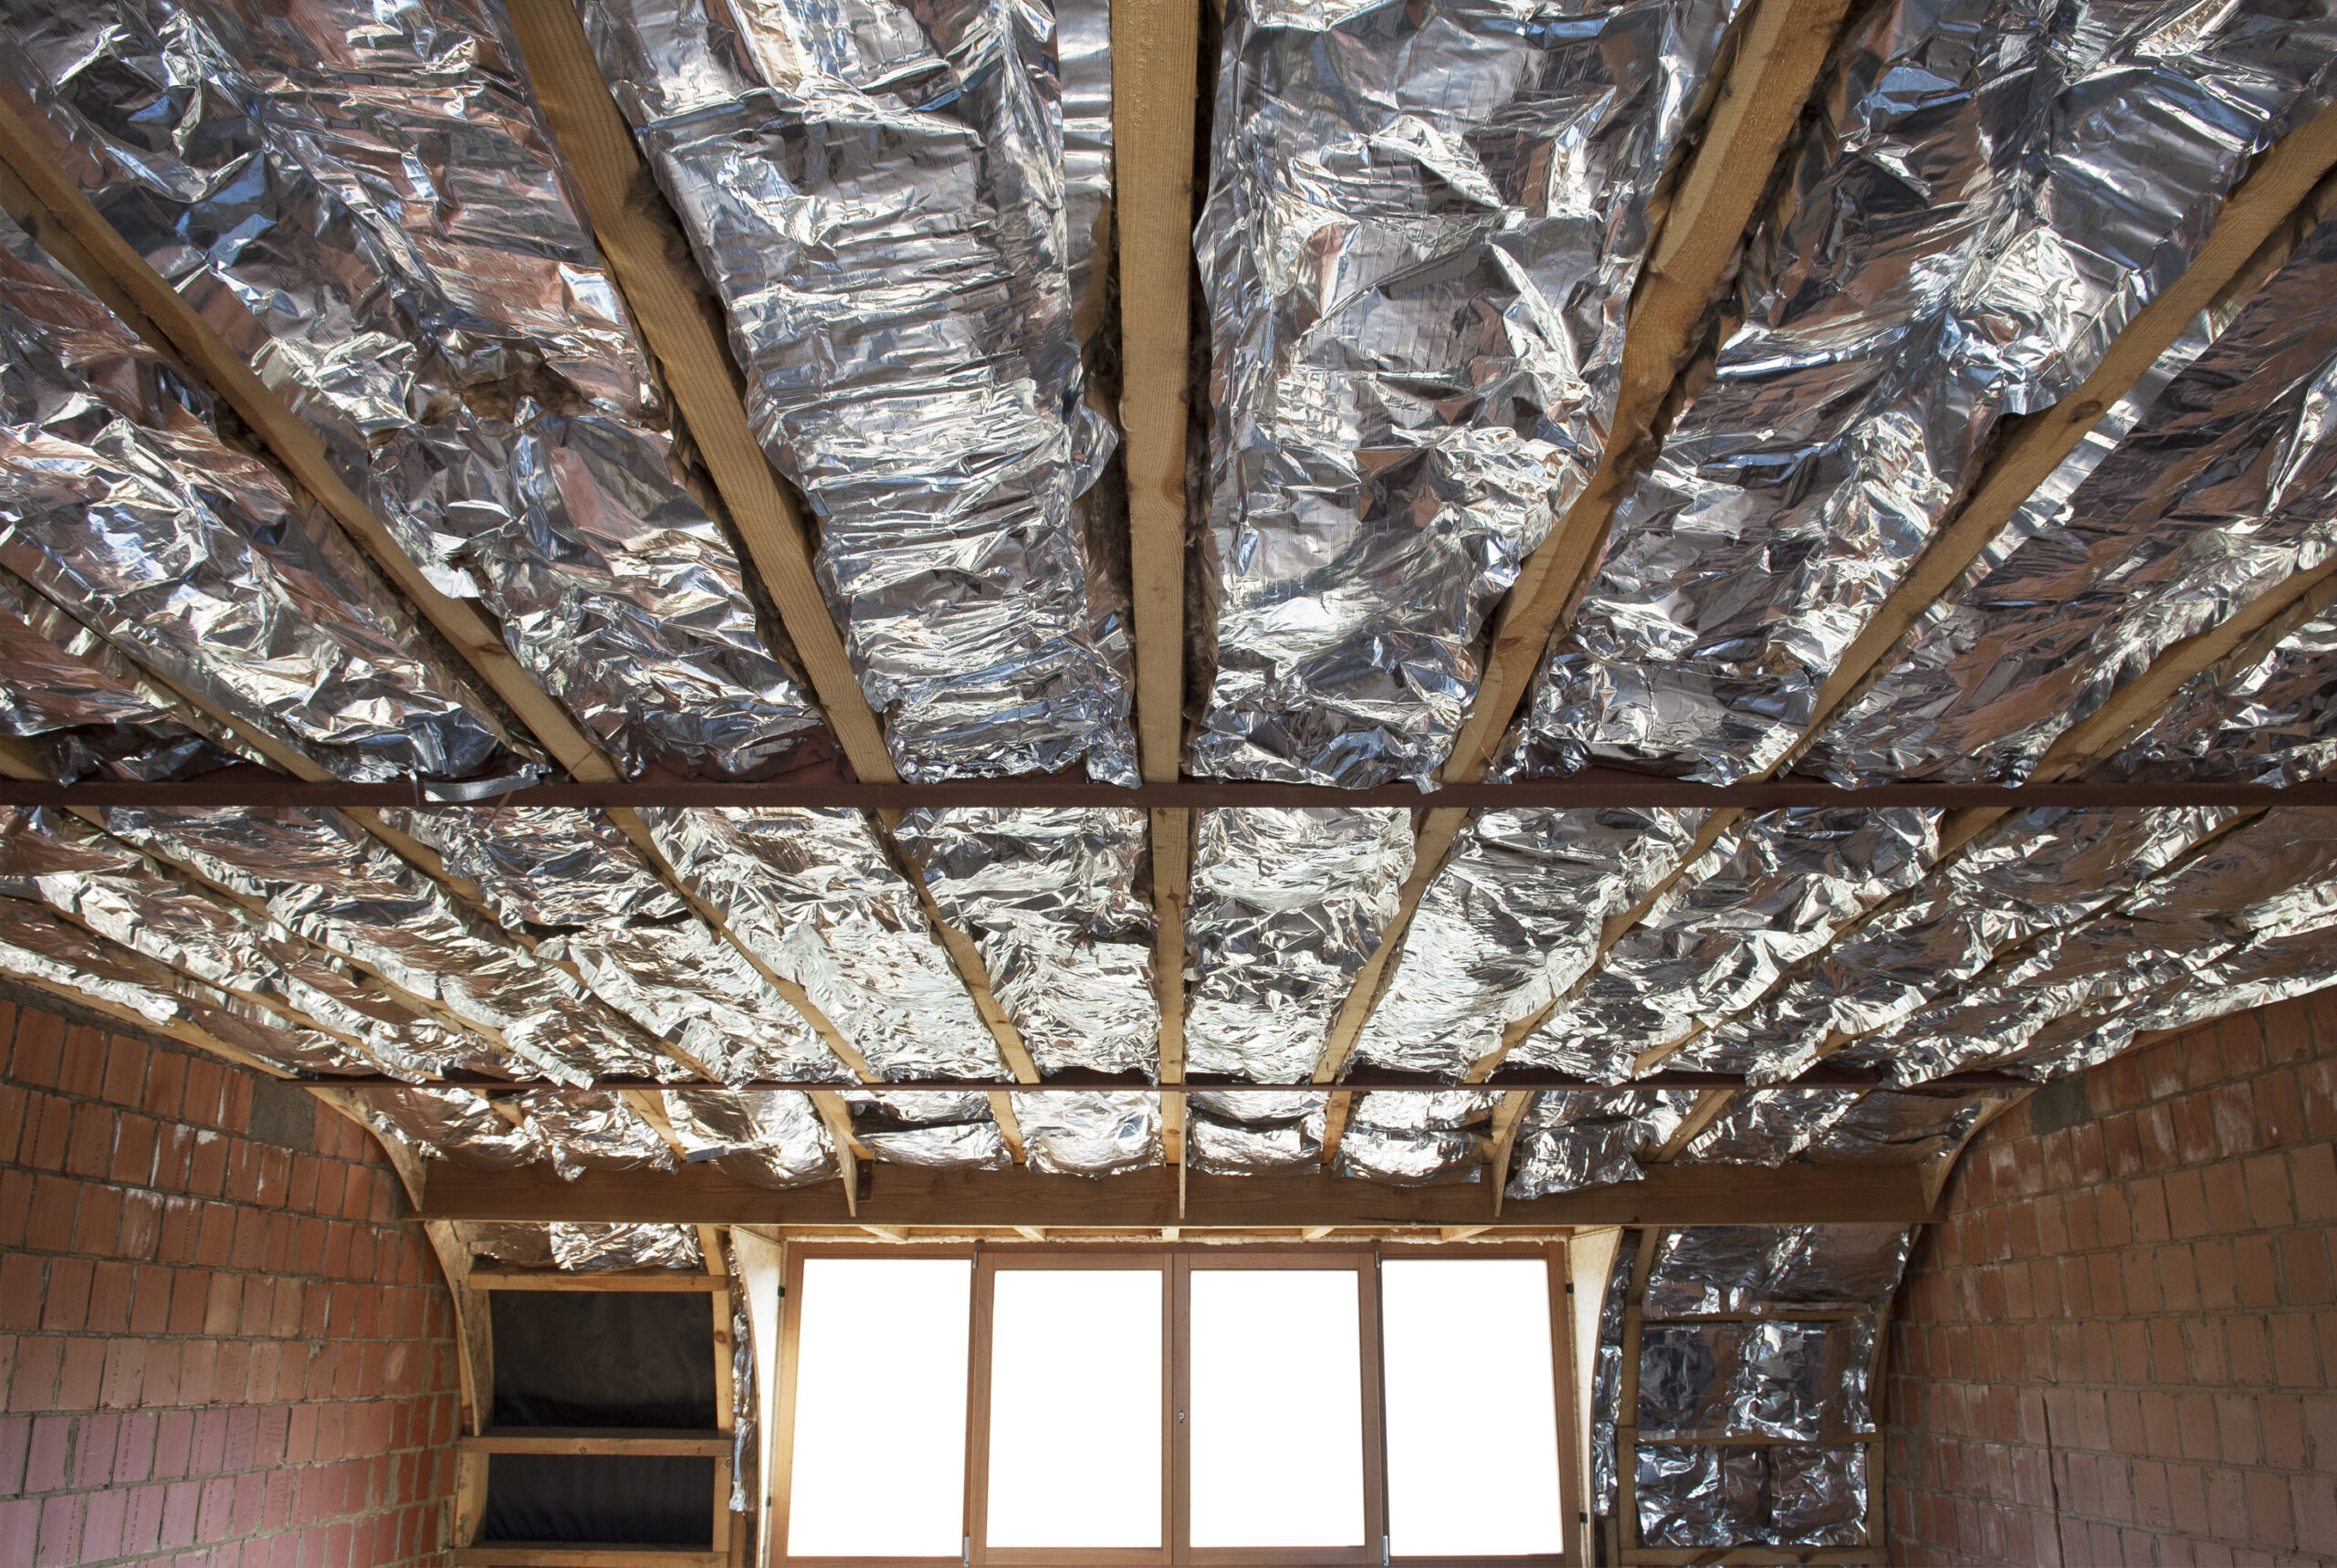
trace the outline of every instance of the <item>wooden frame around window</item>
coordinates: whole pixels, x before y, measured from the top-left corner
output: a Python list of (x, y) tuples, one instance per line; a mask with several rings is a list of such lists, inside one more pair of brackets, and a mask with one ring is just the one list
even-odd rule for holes
[[(930, 1568), (968, 1562), (979, 1568), (1114, 1568), (1137, 1564), (1223, 1568), (1354, 1568), (1380, 1563), (1388, 1527), (1377, 1260), (1401, 1258), (1535, 1257), (1546, 1262), (1561, 1509), (1567, 1511), (1567, 1552), (1486, 1558), (1397, 1557), (1403, 1568), (1573, 1568), (1587, 1542), (1580, 1522), (1581, 1493), (1575, 1437), (1572, 1330), (1567, 1252), (1563, 1243), (1472, 1244), (1409, 1243), (1216, 1246), (1194, 1243), (945, 1245), (814, 1243), (789, 1247), (785, 1289), (791, 1309), (801, 1303), (805, 1262), (817, 1258), (959, 1258), (972, 1260), (963, 1490), (966, 1550), (943, 1557), (829, 1557), (788, 1555), (801, 1312), (785, 1312), (775, 1412), (770, 1562), (784, 1568)], [(1162, 1547), (1137, 1549), (991, 1549), (984, 1541), (989, 1489), (991, 1306), (1001, 1269), (1104, 1269), (1158, 1266), (1164, 1291)], [(1189, 1427), (1173, 1418), (1189, 1394), (1189, 1281), (1192, 1271), (1221, 1269), (1354, 1270), (1357, 1276), (1366, 1542), (1354, 1548), (1192, 1548), (1188, 1542)], [(1469, 1377), (1493, 1397), (1504, 1369), (1497, 1358), (1469, 1368)], [(872, 1441), (872, 1455), (882, 1454), (870, 1434), (838, 1433), (833, 1441)]]

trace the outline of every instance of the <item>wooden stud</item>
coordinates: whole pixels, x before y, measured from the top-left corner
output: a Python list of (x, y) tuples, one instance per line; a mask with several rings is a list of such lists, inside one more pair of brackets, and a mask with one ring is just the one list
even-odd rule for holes
[[(439, 1220), (424, 1222), (424, 1231), (442, 1268), (455, 1313), (462, 1424), (473, 1436), (486, 1431), (491, 1423), (493, 1408), (493, 1345), (488, 1304), (475, 1290), (469, 1246), (453, 1223)], [(470, 1534), (457, 1534), (457, 1544), (468, 1543)]]
[(1510, 1092), (1504, 1094), (1494, 1111), (1492, 1125), (1493, 1153), (1488, 1164), (1493, 1191), (1493, 1214), (1500, 1218), (1516, 1137), (1525, 1114), (1534, 1096), (1528, 1092)]

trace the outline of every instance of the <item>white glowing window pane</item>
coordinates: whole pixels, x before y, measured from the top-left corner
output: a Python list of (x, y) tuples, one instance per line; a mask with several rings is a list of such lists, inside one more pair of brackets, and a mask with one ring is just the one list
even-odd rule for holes
[(1390, 1551), (1395, 1555), (1483, 1556), (1561, 1552), (1564, 1546), (1547, 1266), (1535, 1259), (1388, 1260), (1380, 1272)]
[[(954, 1562), (962, 1556), (965, 1420), (972, 1265), (969, 1259), (812, 1259), (805, 1261), (798, 1312), (800, 1333), (788, 1549), (793, 1554), (835, 1556), (944, 1556)], [(859, 1437), (871, 1430), (882, 1433), (875, 1450)]]
[(1198, 1547), (1338, 1546), (1364, 1542), (1362, 1399), (1357, 1274), (1350, 1270), (1194, 1270), (1190, 1276), (1189, 1354), (1190, 1540)]
[(987, 1531), (993, 1547), (1159, 1547), (1162, 1499), (1162, 1273), (1158, 1270), (1001, 1270), (994, 1275)]

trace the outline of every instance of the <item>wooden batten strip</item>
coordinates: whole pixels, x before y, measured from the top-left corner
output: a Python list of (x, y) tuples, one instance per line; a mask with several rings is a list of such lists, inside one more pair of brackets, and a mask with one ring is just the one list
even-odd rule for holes
[(578, 182), (596, 240), (752, 562), (773, 601), (840, 748), (861, 780), (890, 783), (898, 778), (814, 571), (812, 531), (773, 472), (747, 417), (739, 383), (716, 323), (707, 315), (683, 234), (607, 89), (574, 6), (562, 0), (512, 0), (508, 9), (540, 106)]
[[(1165, 1083), (1183, 1082), (1185, 1071), (1184, 1009), (1185, 920), (1189, 899), (1193, 841), (1193, 812), (1173, 809), (1149, 812), (1153, 901), (1156, 922), (1154, 976), (1160, 1019), (1158, 1043), (1159, 1081)], [(1184, 1155), (1187, 1108), (1183, 1095), (1166, 1095), (1162, 1104), (1165, 1152), (1169, 1163), (1181, 1165)]]
[(731, 1451), (732, 1437), (726, 1431), (697, 1433), (660, 1429), (534, 1427), (491, 1429), (478, 1435), (457, 1437), (457, 1451), (485, 1454), (545, 1455), (602, 1455), (632, 1457), (716, 1457)]

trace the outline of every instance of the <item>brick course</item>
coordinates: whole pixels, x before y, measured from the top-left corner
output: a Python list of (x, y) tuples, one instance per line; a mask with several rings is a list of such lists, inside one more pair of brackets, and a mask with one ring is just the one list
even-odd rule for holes
[(1896, 1306), (1886, 1412), (1888, 1534), (1894, 1563), (2275, 1564), (2337, 1563), (2337, 1289), (2329, 1243), (2337, 1211), (2337, 990), (2219, 1020), (2109, 1062), (2009, 1112), (1975, 1138), (1948, 1190), (1948, 1220), (1926, 1230)]
[(438, 1562), (444, 1500), (452, 1491), (457, 1372), (449, 1301), (418, 1228), (397, 1224), (396, 1178), (371, 1137), (337, 1114), (296, 1102), (288, 1147), (251, 1136), (255, 1092), (281, 1094), (242, 1070), (0, 1003), (0, 1563), (26, 1566), (154, 1563), (232, 1568), (343, 1568)]

